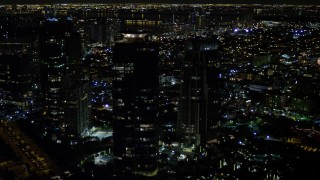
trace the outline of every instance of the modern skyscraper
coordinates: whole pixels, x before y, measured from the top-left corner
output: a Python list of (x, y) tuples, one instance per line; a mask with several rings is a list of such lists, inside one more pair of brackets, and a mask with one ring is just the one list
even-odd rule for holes
[[(45, 119), (51, 121), (55, 130), (52, 134), (52, 139), (54, 140), (65, 135), (69, 136), (71, 134), (66, 134), (66, 127), (74, 122), (79, 122), (75, 119), (80, 118), (80, 114), (73, 116), (66, 117), (69, 115), (65, 113), (65, 107), (70, 108), (70, 106), (64, 106), (72, 102), (80, 103), (76, 100), (81, 97), (85, 97), (84, 93), (80, 85), (77, 87), (69, 85), (64, 87), (63, 84), (64, 78), (73, 78), (65, 81), (72, 81), (69, 83), (79, 83), (81, 79), (80, 69), (81, 45), (79, 33), (74, 31), (72, 19), (68, 18), (66, 20), (62, 20), (54, 18), (48, 18), (43, 24), (40, 31), (39, 40), (39, 52), (41, 79), (41, 88), (42, 88)], [(73, 110), (77, 111), (80, 110), (84, 107), (80, 106)], [(69, 93), (70, 97), (66, 98), (65, 93)], [(71, 121), (70, 118), (76, 118)], [(64, 92), (65, 89), (68, 92)], [(71, 122), (66, 122), (67, 120)], [(87, 115), (85, 115), (86, 119)]]
[(213, 65), (215, 61), (217, 45), (215, 40), (205, 40), (198, 37), (187, 40), (185, 47), (185, 58), (182, 69), (182, 76), (181, 93), (179, 102), (178, 117), (177, 132), (184, 142), (190, 145), (199, 145), (200, 143), (204, 143), (209, 140), (210, 134), (210, 128), (212, 128), (215, 118), (216, 110), (214, 104), (218, 103), (217, 102), (214, 95), (216, 86), (214, 82), (215, 76)]
[(9, 103), (16, 104), (25, 109), (31, 108), (33, 103), (34, 93), (33, 89), (37, 75), (37, 64), (33, 61), (34, 55), (33, 47), (31, 43), (0, 43), (0, 91), (0, 100)]
[(114, 155), (116, 158), (116, 165), (120, 171), (128, 171), (149, 176), (155, 175), (157, 171), (158, 135), (158, 102), (157, 104), (159, 82), (158, 71), (158, 45), (152, 42), (143, 41), (145, 34), (139, 33), (124, 34), (125, 38), (124, 40), (116, 43), (114, 48), (113, 67), (115, 74), (112, 91), (113, 99), (114, 130), (113, 134), (114, 146)]
[(63, 82), (62, 87), (63, 95), (62, 99), (64, 104), (63, 108), (64, 112), (65, 130), (68, 140), (75, 140), (79, 137), (85, 136), (88, 131), (89, 121), (90, 117), (89, 104), (89, 87), (88, 83), (83, 83), (77, 80), (79, 78), (73, 77), (68, 76), (63, 78)]

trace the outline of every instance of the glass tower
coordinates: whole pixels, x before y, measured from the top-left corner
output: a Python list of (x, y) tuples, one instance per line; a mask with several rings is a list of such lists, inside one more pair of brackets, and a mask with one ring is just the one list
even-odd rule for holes
[(213, 125), (216, 118), (216, 106), (217, 102), (215, 92), (217, 83), (215, 83), (214, 62), (216, 61), (217, 47), (216, 41), (213, 40), (203, 39), (198, 36), (187, 41), (185, 45), (185, 57), (182, 68), (182, 75), (181, 92), (179, 102), (177, 133), (182, 139), (182, 141), (190, 145), (198, 145), (207, 141), (211, 138), (212, 133), (210, 129)]
[(145, 34), (131, 34), (124, 34), (125, 39), (116, 43), (114, 49), (113, 65), (114, 75), (112, 92), (113, 98), (114, 131), (113, 135), (114, 141), (114, 155), (116, 158), (116, 165), (120, 171), (127, 171), (148, 176), (156, 175), (157, 169), (158, 137), (158, 102), (157, 104), (159, 82), (158, 71), (158, 45), (152, 42), (148, 42), (144, 40)]

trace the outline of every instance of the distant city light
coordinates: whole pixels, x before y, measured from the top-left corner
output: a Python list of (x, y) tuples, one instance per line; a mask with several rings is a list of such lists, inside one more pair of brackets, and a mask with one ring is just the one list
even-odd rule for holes
[(56, 22), (58, 22), (58, 19), (56, 18), (47, 18), (47, 21)]
[(317, 61), (317, 65), (319, 65), (320, 67), (320, 58), (318, 58)]

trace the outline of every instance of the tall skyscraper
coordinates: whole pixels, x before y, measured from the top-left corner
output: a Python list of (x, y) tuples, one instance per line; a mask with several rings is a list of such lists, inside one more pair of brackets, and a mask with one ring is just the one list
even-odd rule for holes
[[(74, 31), (72, 19), (68, 18), (64, 20), (53, 18), (48, 18), (41, 26), (39, 38), (39, 52), (41, 79), (41, 85), (43, 96), (44, 114), (46, 120), (50, 121), (55, 130), (51, 134), (53, 140), (59, 140), (59, 138), (73, 136), (74, 132), (71, 135), (66, 129), (69, 125), (78, 126), (78, 124), (74, 124), (71, 122), (81, 122), (74, 119), (80, 118), (80, 114), (76, 115), (65, 114), (66, 112), (70, 112), (70, 104), (72, 101), (79, 105), (78, 98), (85, 97), (82, 86), (63, 85), (63, 81), (70, 81), (70, 83), (77, 83), (81, 84), (80, 64), (81, 48), (80, 36), (78, 32)], [(79, 111), (85, 107), (79, 106), (77, 110), (73, 106), (74, 111), (81, 112)], [(71, 96), (69, 97), (64, 96), (67, 92)], [(83, 118), (89, 118), (85, 114)]]
[(142, 40), (146, 34), (138, 33), (129, 33), (124, 35), (124, 40), (116, 43), (114, 48), (113, 67), (115, 74), (112, 91), (113, 99), (114, 130), (113, 134), (114, 146), (114, 155), (116, 158), (116, 165), (120, 171), (129, 171), (148, 176), (156, 175), (157, 169), (158, 137), (158, 104), (157, 100), (159, 92), (158, 63), (158, 45), (152, 42)]
[(215, 77), (214, 69), (213, 65), (215, 61), (217, 45), (215, 40), (205, 40), (198, 37), (187, 40), (185, 47), (185, 58), (182, 69), (182, 76), (181, 93), (179, 102), (178, 117), (177, 132), (184, 142), (190, 145), (198, 145), (207, 141), (208, 141), (212, 133), (209, 129), (212, 129), (216, 114), (215, 104), (217, 104), (216, 98), (214, 94), (216, 89), (214, 81)]
[(33, 103), (34, 94), (33, 88), (38, 75), (37, 70), (37, 63), (33, 61), (34, 55), (35, 54), (33, 50), (34, 46), (30, 43), (0, 43), (0, 92), (1, 90), (0, 97), (1, 101), (8, 103), (16, 104), (25, 109), (31, 108)]
[(75, 140), (79, 137), (85, 136), (88, 131), (89, 122), (90, 116), (89, 105), (90, 107), (89, 100), (89, 87), (88, 83), (83, 83), (75, 77), (71, 77), (67, 75), (63, 80), (62, 87), (63, 97), (62, 97), (64, 105), (63, 104), (65, 130), (68, 140)]

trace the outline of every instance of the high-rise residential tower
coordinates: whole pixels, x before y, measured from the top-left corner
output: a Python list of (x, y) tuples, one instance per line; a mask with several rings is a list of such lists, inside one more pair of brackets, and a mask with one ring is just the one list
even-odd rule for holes
[(63, 104), (65, 132), (68, 140), (75, 140), (79, 137), (85, 136), (88, 131), (90, 115), (89, 107), (90, 107), (89, 91), (89, 87), (88, 83), (85, 83), (78, 80), (78, 78), (66, 75), (63, 79), (62, 88), (63, 96), (62, 94)]
[(114, 155), (116, 158), (116, 165), (120, 171), (127, 171), (148, 176), (156, 175), (157, 169), (158, 139), (158, 102), (157, 104), (159, 82), (158, 73), (158, 45), (152, 42), (148, 42), (143, 39), (146, 34), (140, 33), (125, 33), (124, 40), (116, 43), (114, 48), (113, 67), (115, 74), (112, 91), (113, 99), (114, 130), (113, 134), (114, 146)]
[(215, 76), (214, 64), (216, 59), (216, 55), (217, 45), (215, 40), (202, 39), (198, 36), (187, 41), (185, 45), (185, 58), (183, 63), (182, 72), (181, 94), (180, 96), (178, 114), (177, 133), (182, 139), (182, 141), (190, 145), (199, 145), (200, 143), (204, 143), (210, 139), (212, 135), (212, 131), (216, 117), (216, 107), (217, 102), (215, 94), (216, 84), (214, 82), (216, 77)]
[(33, 50), (34, 46), (30, 43), (0, 43), (0, 50), (1, 48), (0, 57), (0, 92), (1, 90), (0, 97), (1, 101), (3, 101), (7, 103), (16, 104), (25, 109), (32, 109), (33, 101), (35, 97), (35, 93), (34, 89), (37, 76), (37, 63), (33, 61), (34, 55), (35, 54)]
[[(81, 122), (76, 120), (77, 118), (87, 122), (90, 118), (85, 113), (88, 109), (88, 103), (82, 104), (87, 106), (83, 106), (75, 107), (82, 103), (77, 99), (86, 97), (87, 92), (81, 88), (81, 70), (80, 66), (81, 50), (80, 34), (73, 29), (73, 22), (71, 18), (64, 19), (48, 18), (41, 26), (39, 38), (39, 52), (41, 79), (41, 86), (42, 90), (45, 119), (51, 122), (55, 131), (52, 134), (52, 140), (58, 140), (60, 136), (65, 137), (74, 136), (75, 131), (70, 134), (71, 131), (66, 131), (66, 129), (73, 129), (67, 126), (77, 126), (79, 125), (72, 122)], [(70, 113), (70, 103), (72, 102), (78, 104), (73, 107), (74, 111), (80, 112), (85, 114), (77, 114), (77, 115)], [(73, 86), (70, 84), (77, 84), (80, 86)], [(65, 96), (68, 92), (70, 96)], [(66, 82), (70, 82), (66, 86)]]

